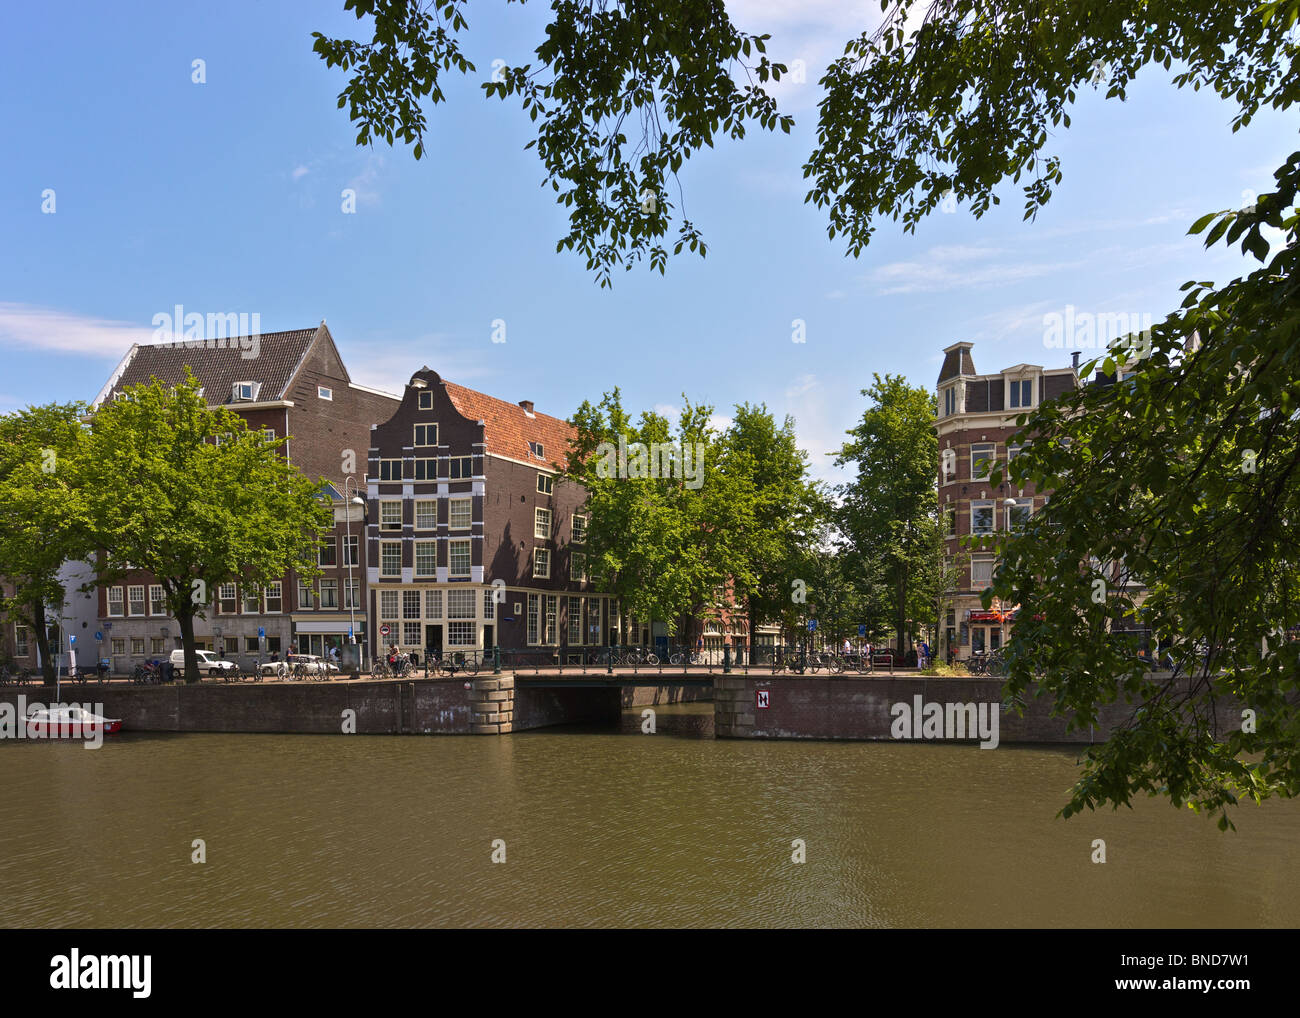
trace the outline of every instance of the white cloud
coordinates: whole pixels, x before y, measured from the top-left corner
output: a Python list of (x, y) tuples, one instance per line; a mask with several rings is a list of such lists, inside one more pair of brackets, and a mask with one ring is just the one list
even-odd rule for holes
[(341, 356), (354, 382), (399, 395), (412, 375), (426, 364), (438, 372), (444, 380), (474, 388), (480, 388), (476, 380), (495, 376), (499, 373), (492, 367), (492, 357), (485, 356), (486, 348), (495, 349), (485, 334), (481, 344), (476, 345), (449, 333), (431, 333), (400, 342), (380, 338), (349, 342), (338, 342)]
[(868, 273), (866, 280), (879, 295), (893, 295), (1006, 285), (1086, 265), (1086, 259), (1051, 262), (1039, 260), (996, 262), (984, 265), (970, 264), (989, 259), (1000, 253), (999, 249), (962, 246), (940, 246), (929, 249), (922, 260), (894, 262), (879, 266)]
[(121, 358), (133, 343), (150, 343), (153, 339), (153, 328), (17, 303), (0, 303), (0, 346), (46, 350), (63, 353), (73, 353), (108, 358)]
[(378, 153), (368, 155), (366, 165), (348, 181), (345, 187), (354, 191), (358, 205), (373, 205), (378, 204), (380, 197), (377, 185), (380, 172), (384, 164), (384, 157)]
[(304, 165), (299, 165), (292, 171), (291, 175), (293, 180), (296, 181), (307, 175), (310, 171), (308, 167)]
[(822, 383), (814, 375), (808, 374), (794, 379), (786, 388), (780, 410), (776, 414), (778, 421), (787, 414), (794, 418), (796, 437), (800, 448), (807, 451), (811, 477), (834, 484), (851, 479), (847, 469), (833, 467), (833, 457), (826, 454), (839, 452), (845, 440), (845, 433), (856, 421), (856, 406), (850, 402), (838, 401), (829, 398)]

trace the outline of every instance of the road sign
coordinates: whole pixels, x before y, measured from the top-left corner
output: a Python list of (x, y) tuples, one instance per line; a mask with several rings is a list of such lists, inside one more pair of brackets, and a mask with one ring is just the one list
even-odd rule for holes
[(104, 624), (104, 631), (111, 631), (114, 625), (110, 622)]
[(815, 631), (817, 624), (817, 619), (810, 619), (808, 623), (808, 630), (811, 632)]
[(259, 627), (257, 633), (258, 637), (262, 639), (266, 635), (264, 627)]
[(389, 635), (391, 631), (390, 627), (386, 624), (380, 626), (381, 635), (385, 636)]
[(95, 634), (95, 638), (97, 642), (103, 641), (103, 633), (98, 630)]
[(76, 634), (69, 634), (69, 641), (70, 645), (74, 645), (76, 642)]
[(756, 706), (760, 709), (766, 709), (770, 707), (770, 690), (756, 690)]

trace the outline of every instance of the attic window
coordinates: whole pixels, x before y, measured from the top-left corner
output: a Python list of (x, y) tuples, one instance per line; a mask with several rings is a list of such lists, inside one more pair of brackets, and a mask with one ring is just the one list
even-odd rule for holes
[(332, 389), (324, 386), (318, 386), (318, 398), (332, 401)]
[(239, 381), (232, 384), (232, 399), (236, 401), (252, 401), (256, 399), (258, 384), (253, 381)]
[(544, 460), (545, 456), (544, 447), (542, 443), (534, 442), (529, 442), (528, 445), (530, 453), (537, 458)]
[(430, 391), (421, 391), (419, 394), (419, 409), (424, 410), (433, 409), (433, 393)]

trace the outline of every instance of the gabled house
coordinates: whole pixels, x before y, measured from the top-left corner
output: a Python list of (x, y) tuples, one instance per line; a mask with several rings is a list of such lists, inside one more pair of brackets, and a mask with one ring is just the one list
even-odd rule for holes
[[(198, 645), (234, 659), (254, 660), (293, 649), (316, 653), (346, 643), (355, 619), (358, 644), (365, 642), (365, 564), (362, 558), (362, 511), (350, 501), (363, 489), (370, 423), (390, 417), (399, 404), (395, 396), (353, 382), (324, 321), (315, 328), (270, 333), (221, 341), (132, 346), (93, 402), (92, 411), (130, 386), (154, 378), (176, 385), (184, 380), (186, 366), (195, 375), (209, 404), (229, 409), (271, 438), (289, 438), (283, 449), (289, 460), (313, 480), (324, 476), (330, 483), (327, 495), (335, 505), (335, 527), (319, 553), (323, 576), (311, 583), (291, 573), (261, 593), (226, 583), (213, 592), (207, 615), (194, 623)], [(98, 615), (105, 640), (103, 655), (111, 658), (114, 672), (125, 672), (148, 657), (161, 657), (180, 644), (179, 627), (162, 605), (161, 590), (147, 573), (138, 570), (119, 583), (99, 588)]]

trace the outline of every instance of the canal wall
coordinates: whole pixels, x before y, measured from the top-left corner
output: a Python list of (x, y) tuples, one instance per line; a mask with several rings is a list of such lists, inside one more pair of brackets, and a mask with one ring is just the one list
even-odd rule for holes
[[(778, 739), (827, 739), (895, 741), (893, 704), (906, 703), (912, 712), (919, 696), (921, 703), (969, 703), (998, 705), (998, 743), (1095, 743), (1105, 741), (1111, 732), (1131, 718), (1133, 706), (1122, 703), (1104, 705), (1099, 711), (1097, 727), (1069, 728), (1067, 719), (1050, 716), (1051, 700), (1025, 697), (1022, 717), (1013, 710), (1001, 711), (1002, 680), (911, 676), (849, 678), (741, 676), (733, 675), (715, 677), (715, 735), (721, 738)], [(1224, 702), (1218, 714), (1224, 725), (1240, 724), (1240, 706)], [(766, 707), (759, 706), (761, 692), (766, 692)]]
[[(357, 734), (500, 734), (566, 724), (618, 722), (626, 697), (636, 704), (670, 703), (710, 696), (710, 690), (669, 685), (628, 691), (618, 688), (518, 688), (511, 673), (454, 680), (425, 679), (331, 682), (202, 683), (147, 686), (116, 684), (62, 685), (60, 701), (65, 704), (102, 705), (104, 715), (122, 719), (125, 731), (341, 734), (347, 729)], [(0, 702), (18, 707), (18, 695), (26, 696), (24, 712), (37, 702), (48, 706), (54, 699), (53, 687), (0, 688)]]

